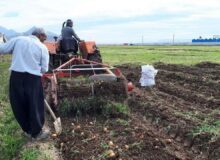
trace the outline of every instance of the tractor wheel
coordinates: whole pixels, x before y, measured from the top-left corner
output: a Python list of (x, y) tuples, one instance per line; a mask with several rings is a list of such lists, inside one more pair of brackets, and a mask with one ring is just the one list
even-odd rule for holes
[(102, 63), (102, 58), (100, 52), (96, 52), (93, 54), (88, 55), (88, 60), (100, 63)]

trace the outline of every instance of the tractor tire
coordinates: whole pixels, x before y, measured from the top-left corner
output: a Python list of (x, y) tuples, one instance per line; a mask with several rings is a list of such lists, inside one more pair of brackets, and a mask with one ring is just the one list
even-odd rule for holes
[(102, 63), (102, 58), (100, 52), (98, 52), (100, 51), (96, 52), (93, 54), (88, 55), (88, 60), (100, 63)]

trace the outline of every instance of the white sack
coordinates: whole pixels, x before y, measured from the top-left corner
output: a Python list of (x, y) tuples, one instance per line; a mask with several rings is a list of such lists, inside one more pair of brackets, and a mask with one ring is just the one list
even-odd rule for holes
[(151, 86), (155, 85), (155, 77), (158, 71), (159, 70), (157, 70), (151, 65), (145, 65), (140, 68), (142, 68), (141, 77), (139, 82), (141, 83), (141, 86)]

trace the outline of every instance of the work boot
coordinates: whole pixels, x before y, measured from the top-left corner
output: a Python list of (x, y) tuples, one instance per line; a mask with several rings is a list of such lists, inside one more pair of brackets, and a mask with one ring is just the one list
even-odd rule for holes
[(46, 140), (49, 136), (49, 131), (45, 130), (42, 130), (36, 137), (32, 137), (33, 140), (38, 140), (36, 141), (42, 140)]
[(24, 136), (29, 139), (33, 138), (32, 137), (31, 134), (29, 134), (25, 132), (23, 132), (23, 136)]

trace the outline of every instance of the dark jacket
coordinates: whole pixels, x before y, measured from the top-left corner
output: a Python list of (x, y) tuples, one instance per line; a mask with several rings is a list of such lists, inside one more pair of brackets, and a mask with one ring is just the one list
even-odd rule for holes
[(62, 33), (62, 39), (65, 39), (74, 38), (78, 41), (81, 41), (77, 34), (75, 32), (72, 27), (67, 27), (69, 26), (62, 28), (61, 35)]

